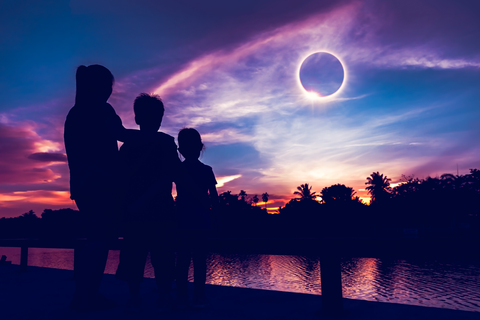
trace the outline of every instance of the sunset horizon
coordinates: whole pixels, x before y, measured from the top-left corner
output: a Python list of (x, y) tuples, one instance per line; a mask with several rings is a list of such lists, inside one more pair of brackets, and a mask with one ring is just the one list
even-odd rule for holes
[[(110, 102), (126, 128), (137, 129), (133, 113), (133, 100), (142, 92), (158, 94), (165, 104), (165, 115), (160, 130), (176, 138), (184, 126), (199, 130), (206, 148), (200, 161), (213, 167), (219, 192), (245, 190), (249, 197), (267, 192), (270, 196), (267, 205), (271, 213), (292, 199), (298, 186), (307, 183), (318, 193), (324, 188), (338, 183), (353, 188), (359, 198), (367, 202), (370, 197), (364, 184), (374, 171), (386, 175), (394, 185), (402, 182), (402, 175), (423, 179), (444, 174), (464, 175), (480, 167), (480, 89), (480, 58), (478, 4), (474, 2), (456, 3), (452, 1), (394, 1), (386, 3), (379, 1), (279, 1), (248, 2), (244, 4), (192, 3), (187, 7), (177, 4), (162, 5), (148, 1), (112, 5), (92, 1), (42, 4), (27, 1), (0, 4), (0, 23), (3, 63), (0, 84), (4, 96), (0, 109), (0, 217), (16, 217), (32, 209), (39, 216), (44, 209), (77, 208), (69, 193), (69, 174), (63, 136), (64, 119), (75, 101), (75, 70), (80, 65), (100, 64), (108, 68), (116, 78)], [(326, 99), (312, 98), (300, 81), (300, 67), (307, 57), (316, 52), (328, 52), (339, 60), (345, 72), (334, 76), (336, 92)]]

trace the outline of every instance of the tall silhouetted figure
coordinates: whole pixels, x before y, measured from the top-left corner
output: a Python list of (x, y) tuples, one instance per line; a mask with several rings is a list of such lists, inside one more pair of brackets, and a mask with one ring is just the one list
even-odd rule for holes
[(216, 188), (217, 183), (212, 168), (197, 160), (204, 147), (199, 133), (194, 128), (181, 129), (178, 136), (179, 150), (185, 159), (181, 164), (177, 180), (178, 234), (179, 242), (177, 250), (177, 303), (179, 307), (188, 306), (189, 302), (188, 293), (188, 272), (190, 263), (193, 257), (194, 273), (194, 291), (192, 307), (197, 308), (203, 308), (209, 304), (205, 296), (207, 241), (212, 228), (212, 211), (216, 209), (218, 202), (218, 196)]
[(134, 313), (140, 311), (141, 304), (140, 289), (140, 284), (143, 280), (146, 259), (149, 251), (159, 291), (158, 306), (164, 310), (171, 307), (173, 300), (170, 294), (174, 274), (175, 262), (173, 241), (174, 231), (174, 202), (172, 196), (172, 183), (180, 163), (174, 138), (164, 133), (158, 131), (160, 127), (164, 113), (164, 104), (158, 97), (145, 94), (140, 94), (135, 100), (134, 105), (135, 121), (140, 127), (140, 131), (153, 135), (148, 138), (132, 140), (124, 143), (120, 149), (120, 174), (122, 178), (122, 203), (126, 209), (124, 213), (124, 242), (120, 255), (120, 262), (117, 270), (116, 277), (121, 280), (127, 281), (129, 287), (130, 295), (127, 305), (127, 312)]
[(114, 307), (115, 303), (105, 298), (98, 293), (108, 254), (109, 241), (115, 238), (115, 216), (118, 212), (117, 208), (118, 198), (116, 186), (117, 186), (118, 153), (117, 140), (122, 140), (126, 130), (112, 106), (106, 102), (111, 95), (114, 82), (114, 77), (108, 69), (100, 65), (79, 66), (76, 73), (76, 90), (75, 105), (68, 113), (65, 124), (64, 138), (70, 172), (70, 185), (71, 199), (75, 200), (78, 208), (86, 216), (88, 223), (87, 242), (80, 254), (78, 266), (76, 270), (76, 289), (70, 308), (82, 312), (99, 310)]

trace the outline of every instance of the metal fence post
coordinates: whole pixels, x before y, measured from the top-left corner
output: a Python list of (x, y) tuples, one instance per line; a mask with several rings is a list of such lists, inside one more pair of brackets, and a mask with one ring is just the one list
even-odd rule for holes
[(330, 256), (320, 257), (321, 279), (322, 303), (322, 313), (329, 316), (337, 317), (343, 315), (343, 308), (342, 285), (341, 277), (340, 258)]
[(78, 244), (74, 246), (74, 264), (73, 269), (74, 273), (73, 278), (75, 280), (77, 280), (78, 274), (78, 270), (80, 262), (80, 258), (82, 247), (82, 246)]
[(22, 246), (21, 249), (21, 255), (20, 268), (20, 272), (25, 272), (27, 271), (28, 261), (28, 246)]

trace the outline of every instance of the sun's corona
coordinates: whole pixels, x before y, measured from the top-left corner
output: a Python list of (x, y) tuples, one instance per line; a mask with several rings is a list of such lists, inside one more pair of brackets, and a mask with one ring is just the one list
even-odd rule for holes
[(310, 53), (304, 58), (303, 58), (298, 70), (298, 80), (299, 86), (309, 99), (329, 99), (339, 94), (345, 85), (347, 75), (344, 63), (340, 59), (338, 56), (326, 51), (315, 51), (317, 52)]

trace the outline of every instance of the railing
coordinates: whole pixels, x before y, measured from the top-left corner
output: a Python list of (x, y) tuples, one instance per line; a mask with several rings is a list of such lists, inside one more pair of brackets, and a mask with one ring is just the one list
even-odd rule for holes
[[(458, 258), (480, 258), (480, 237), (470, 238), (372, 238), (309, 238), (297, 239), (280, 238), (274, 239), (260, 238), (234, 239), (230, 238), (210, 239), (210, 251), (220, 253), (245, 253), (294, 255), (311, 254), (318, 254), (320, 258), (322, 299), (322, 311), (327, 314), (335, 316), (340, 315), (343, 311), (342, 287), (340, 261), (340, 257), (383, 257), (406, 258), (410, 257), (423, 258), (453, 257)], [(0, 247), (21, 247), (20, 272), (28, 271), (28, 248), (47, 248), (74, 249), (74, 273), (79, 251), (85, 242), (85, 239), (0, 239)], [(123, 239), (112, 242), (110, 249), (115, 250), (120, 249)]]

